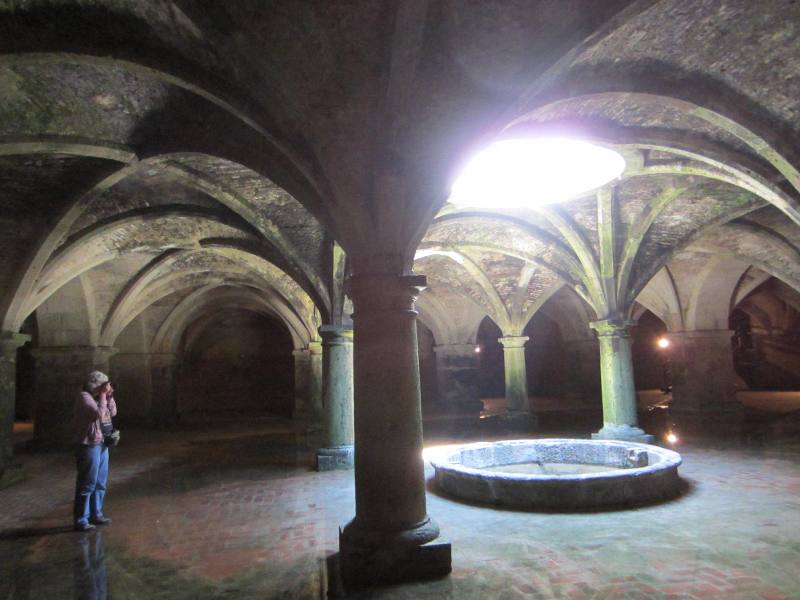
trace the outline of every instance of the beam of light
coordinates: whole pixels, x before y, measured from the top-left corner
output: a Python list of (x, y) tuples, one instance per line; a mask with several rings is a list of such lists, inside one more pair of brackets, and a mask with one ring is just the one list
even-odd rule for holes
[(422, 452), (422, 457), (424, 462), (429, 462), (435, 458), (440, 458), (445, 455), (453, 449), (463, 445), (463, 443), (459, 443), (457, 444), (445, 444), (425, 447)]
[(625, 159), (614, 150), (577, 139), (561, 138), (502, 139), (491, 144), (471, 159), (454, 183), (449, 200), (453, 204), (478, 208), (504, 208), (527, 207), (563, 201), (598, 188), (620, 176), (625, 168)]

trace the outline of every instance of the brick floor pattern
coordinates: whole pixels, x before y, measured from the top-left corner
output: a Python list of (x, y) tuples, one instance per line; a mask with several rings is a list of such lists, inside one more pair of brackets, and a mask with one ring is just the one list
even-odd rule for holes
[[(107, 510), (115, 522), (100, 531), (81, 535), (68, 530), (74, 468), (68, 455), (19, 454), (32, 476), (0, 493), (0, 600), (96, 598), (99, 585), (114, 599), (325, 598), (327, 587), (326, 558), (337, 550), (337, 529), (353, 516), (353, 472), (314, 473), (309, 467), (313, 442), (284, 422), (264, 421), (168, 433), (132, 432), (113, 454)], [(453, 572), (449, 578), (364, 591), (352, 597), (411, 599), (597, 599), (664, 600), (681, 599), (772, 600), (800, 599), (800, 444), (782, 443), (755, 450), (697, 444), (681, 449), (687, 493), (673, 502), (636, 509), (593, 513), (537, 513), (502, 510), (456, 502), (429, 486), (429, 511), (453, 545)]]

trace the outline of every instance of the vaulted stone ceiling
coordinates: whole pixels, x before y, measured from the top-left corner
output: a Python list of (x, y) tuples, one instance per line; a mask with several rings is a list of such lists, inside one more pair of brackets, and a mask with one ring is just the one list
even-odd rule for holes
[[(131, 320), (151, 310), (184, 324), (189, 304), (215, 308), (224, 300), (262, 309), (283, 316), (300, 345), (315, 336), (316, 325), (341, 313), (341, 265), (331, 240), (343, 244), (356, 273), (409, 270), (417, 246), (421, 253), (413, 268), (430, 279), (419, 305), (442, 328), (459, 329), (444, 313), (457, 304), (466, 323), (488, 313), (505, 331), (519, 333), (532, 314), (564, 284), (576, 291), (600, 318), (633, 311), (647, 287), (689, 256), (733, 259), (800, 288), (798, 189), (800, 185), (800, 5), (779, 1), (668, 0), (420, 2), (96, 1), (8, 1), (0, 2), (0, 287), (4, 331), (16, 331), (34, 309), (59, 302), (59, 294), (92, 296), (88, 342), (111, 344)], [(612, 194), (579, 198), (550, 209), (481, 212), (444, 206), (452, 180), (472, 151), (494, 136), (558, 130), (573, 131), (619, 149), (628, 167)]]

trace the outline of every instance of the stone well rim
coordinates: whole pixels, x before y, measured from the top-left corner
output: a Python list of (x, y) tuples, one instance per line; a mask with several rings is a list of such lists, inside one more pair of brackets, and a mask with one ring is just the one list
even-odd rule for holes
[[(680, 454), (672, 450), (658, 446), (636, 442), (628, 442), (620, 440), (593, 440), (577, 438), (536, 438), (530, 439), (499, 440), (492, 442), (477, 442), (448, 447), (430, 457), (429, 462), (435, 470), (454, 472), (481, 478), (501, 479), (513, 481), (536, 481), (559, 482), (597, 480), (625, 479), (665, 470), (675, 469), (682, 464), (682, 458)], [(659, 462), (640, 467), (623, 468), (613, 471), (599, 471), (595, 473), (571, 474), (552, 474), (512, 473), (492, 471), (492, 467), (504, 466), (511, 464), (526, 464), (523, 462), (498, 464), (480, 468), (466, 466), (452, 458), (467, 450), (506, 445), (554, 445), (563, 444), (640, 449), (659, 456)], [(602, 466), (601, 462), (596, 465)]]

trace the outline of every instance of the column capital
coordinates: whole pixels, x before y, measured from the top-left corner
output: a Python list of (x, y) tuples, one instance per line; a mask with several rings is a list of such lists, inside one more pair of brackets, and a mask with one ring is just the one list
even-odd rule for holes
[(636, 323), (632, 321), (618, 318), (608, 318), (610, 319), (599, 320), (590, 322), (589, 326), (596, 331), (598, 336), (604, 337), (608, 336), (617, 337), (630, 337), (630, 328)]
[(498, 338), (498, 342), (503, 345), (504, 349), (517, 348), (524, 348), (525, 344), (530, 338), (527, 336), (506, 336)]
[(311, 341), (308, 345), (308, 351), (311, 356), (320, 355), (322, 354), (322, 341)]
[(361, 275), (354, 275), (349, 282), (349, 287), (355, 308), (354, 321), (359, 316), (376, 313), (401, 311), (416, 314), (414, 307), (417, 298), (426, 285), (426, 277), (422, 275), (403, 275), (366, 273)]
[(31, 339), (31, 336), (23, 334), (3, 331), (0, 334), (0, 354), (3, 355), (15, 353), (17, 349), (23, 345)]
[(318, 331), (322, 339), (323, 346), (337, 345), (342, 344), (352, 344), (353, 340), (353, 331), (352, 327), (346, 327), (334, 325), (323, 325), (319, 327)]

